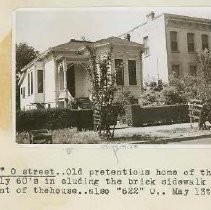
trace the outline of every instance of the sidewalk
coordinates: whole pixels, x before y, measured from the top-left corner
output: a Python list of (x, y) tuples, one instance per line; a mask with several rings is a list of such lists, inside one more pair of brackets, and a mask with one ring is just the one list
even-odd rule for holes
[(134, 127), (120, 128), (115, 130), (115, 137), (114, 141), (124, 143), (131, 143), (136, 144), (134, 143), (143, 144), (165, 144), (169, 142), (174, 142), (190, 140), (207, 137), (205, 138), (211, 138), (211, 130), (198, 130), (198, 123), (192, 123), (192, 128), (190, 123), (184, 123), (182, 124), (162, 125), (158, 126), (138, 127)]

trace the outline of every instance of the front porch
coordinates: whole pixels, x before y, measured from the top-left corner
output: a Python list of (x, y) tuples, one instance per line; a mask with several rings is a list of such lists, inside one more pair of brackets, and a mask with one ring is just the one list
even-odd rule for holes
[(57, 95), (58, 107), (67, 107), (71, 102), (75, 100), (76, 101), (82, 99), (88, 99), (89, 101), (90, 93), (90, 85), (88, 75), (88, 73), (86, 69), (86, 60), (84, 59), (78, 60), (71, 58), (62, 58), (62, 59), (59, 63), (58, 61), (57, 70), (57, 83), (58, 93)]

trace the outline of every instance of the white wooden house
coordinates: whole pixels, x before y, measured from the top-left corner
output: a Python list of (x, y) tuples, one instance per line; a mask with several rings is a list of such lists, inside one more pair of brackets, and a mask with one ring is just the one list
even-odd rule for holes
[[(20, 102), (21, 110), (36, 109), (39, 105), (43, 105), (47, 108), (64, 107), (74, 98), (81, 99), (88, 99), (90, 96), (90, 85), (88, 73), (84, 65), (88, 60), (88, 53), (85, 47), (85, 41), (82, 41), (71, 39), (70, 42), (53, 47), (50, 48), (22, 69), (22, 74), (19, 82), (20, 88)], [(142, 52), (142, 45), (128, 40), (115, 37), (112, 37), (100, 40), (92, 43), (96, 48), (97, 55), (105, 54), (110, 49), (110, 45), (113, 45), (111, 69), (115, 70), (115, 65), (122, 61), (124, 67), (124, 71), (120, 72), (122, 74), (119, 81), (117, 81), (117, 88), (131, 91), (131, 94), (138, 100), (142, 86), (142, 62), (141, 58)]]

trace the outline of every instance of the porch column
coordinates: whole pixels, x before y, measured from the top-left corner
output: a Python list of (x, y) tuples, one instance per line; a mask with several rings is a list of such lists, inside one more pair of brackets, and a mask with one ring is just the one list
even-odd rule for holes
[[(61, 71), (64, 76), (63, 70), (63, 66), (61, 62), (60, 64), (59, 62), (57, 70), (58, 74), (58, 89), (60, 92), (63, 88), (63, 86), (61, 82), (61, 75), (62, 77), (61, 73)], [(62, 78), (63, 80), (63, 77)]]
[(64, 90), (67, 90), (67, 75), (66, 77), (67, 68), (66, 59), (63, 59), (62, 63), (63, 67), (64, 79)]

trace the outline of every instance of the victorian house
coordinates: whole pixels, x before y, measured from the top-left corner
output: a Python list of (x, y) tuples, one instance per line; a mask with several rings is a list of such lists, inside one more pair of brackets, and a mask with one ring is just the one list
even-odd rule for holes
[[(86, 63), (88, 62), (89, 56), (88, 52), (84, 46), (88, 43), (85, 41), (81, 41), (72, 39), (67, 43), (50, 48), (22, 69), (22, 74), (19, 82), (20, 88), (20, 104), (22, 110), (34, 109), (40, 106), (43, 106), (47, 108), (65, 107), (74, 99), (80, 100), (86, 103), (90, 102), (91, 94), (90, 90), (91, 86), (88, 73), (86, 69)], [(122, 71), (118, 72), (116, 83), (117, 88), (122, 91), (123, 89), (130, 91), (134, 98), (138, 99), (142, 85), (142, 64), (141, 55), (143, 50), (142, 45), (135, 42), (131, 42), (129, 39), (122, 39), (115, 37), (112, 37), (100, 40), (92, 43), (96, 49), (96, 50), (98, 56), (105, 55), (112, 45), (111, 71), (115, 71), (117, 65), (122, 64), (124, 67)]]

